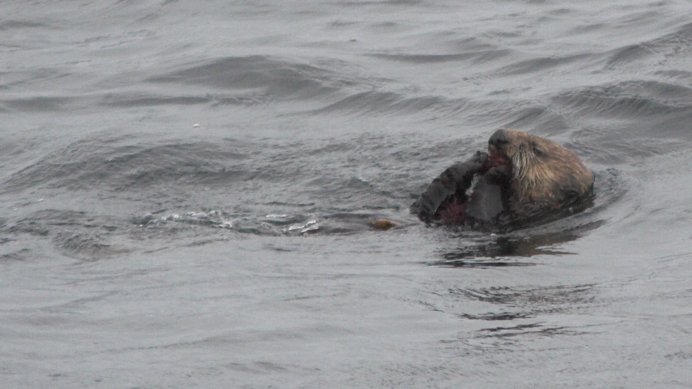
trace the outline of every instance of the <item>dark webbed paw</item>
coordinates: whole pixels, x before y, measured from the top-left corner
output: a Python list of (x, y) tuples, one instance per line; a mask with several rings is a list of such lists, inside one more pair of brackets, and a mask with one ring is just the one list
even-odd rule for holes
[(475, 174), (483, 172), (487, 167), (488, 154), (484, 152), (478, 151), (470, 158), (463, 162), (457, 163), (448, 168), (439, 175), (426, 189), (421, 195), (419, 199), (412, 205), (411, 209), (421, 220), (428, 221), (434, 219), (438, 210), (442, 204), (454, 197), (455, 204), (467, 201), (465, 193), (471, 185)]

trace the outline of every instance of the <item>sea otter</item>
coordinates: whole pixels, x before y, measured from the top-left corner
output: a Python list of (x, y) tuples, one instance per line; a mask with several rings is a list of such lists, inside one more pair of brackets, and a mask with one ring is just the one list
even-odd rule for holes
[(574, 211), (587, 204), (592, 197), (594, 176), (575, 153), (560, 145), (547, 139), (518, 130), (508, 129), (499, 129), (488, 140), (488, 152), (478, 152), (465, 162), (455, 164), (446, 170), (432, 182), (410, 209), (422, 220), (429, 223), (437, 223), (485, 228), (514, 226), (550, 218), (564, 211)]

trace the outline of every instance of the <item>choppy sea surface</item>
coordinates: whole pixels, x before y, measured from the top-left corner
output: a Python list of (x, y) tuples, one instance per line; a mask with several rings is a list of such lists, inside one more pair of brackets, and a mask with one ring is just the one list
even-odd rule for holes
[[(3, 388), (212, 388), (418, 387), (435, 388), (690, 388), (692, 384), (692, 7), (690, 0), (628, 1), (493, 0), (489, 1), (7, 1), (0, 3), (0, 383)], [(595, 205), (586, 211), (549, 224), (498, 235), (424, 226), (407, 209), (423, 188), (447, 166), (485, 148), (490, 134), (499, 127), (515, 127), (557, 141), (576, 151), (596, 174)], [(385, 232), (369, 228), (371, 219), (393, 219), (398, 227)]]

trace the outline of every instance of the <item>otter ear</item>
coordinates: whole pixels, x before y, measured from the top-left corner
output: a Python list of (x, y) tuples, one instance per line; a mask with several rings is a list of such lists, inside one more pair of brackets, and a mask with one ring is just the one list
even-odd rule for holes
[(537, 156), (542, 157), (546, 155), (546, 151), (544, 150), (540, 144), (534, 141), (531, 141), (530, 144), (532, 149)]

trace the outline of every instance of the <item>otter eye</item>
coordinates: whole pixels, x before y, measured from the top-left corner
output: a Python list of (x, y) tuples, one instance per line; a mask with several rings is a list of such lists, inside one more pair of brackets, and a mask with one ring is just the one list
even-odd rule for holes
[(503, 146), (508, 144), (509, 142), (508, 140), (504, 139), (491, 139), (493, 140), (489, 141), (489, 144), (497, 146)]

